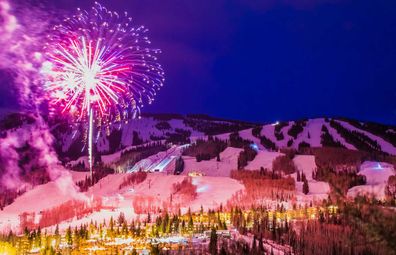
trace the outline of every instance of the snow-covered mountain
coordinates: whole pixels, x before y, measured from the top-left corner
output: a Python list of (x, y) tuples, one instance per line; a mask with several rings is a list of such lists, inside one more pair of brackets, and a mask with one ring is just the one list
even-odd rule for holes
[(256, 137), (261, 137), (261, 141), (264, 147), (268, 149), (279, 148), (285, 148), (285, 147), (298, 149), (304, 147), (341, 147), (352, 150), (357, 150), (371, 152), (382, 152), (391, 155), (396, 155), (396, 128), (375, 123), (366, 123), (343, 119), (338, 119), (319, 118), (299, 121), (292, 121), (268, 125), (264, 125), (259, 132), (256, 129)]
[[(239, 121), (234, 121), (218, 119), (203, 115), (186, 115), (186, 116), (175, 114), (153, 114), (141, 116), (141, 118), (113, 124), (108, 127), (98, 127), (96, 130), (95, 144), (97, 153), (104, 155), (112, 153), (143, 144), (159, 141), (176, 144), (184, 144), (209, 135), (214, 135), (241, 130), (254, 127), (255, 124)], [(56, 138), (58, 151), (61, 156), (74, 160), (85, 154), (85, 142), (86, 133), (83, 126), (75, 127), (64, 123), (60, 124), (58, 123), (52, 131)]]
[[(13, 114), (0, 122), (0, 143), (1, 205), (0, 218), (8, 220), (0, 223), (0, 230), (18, 230), (27, 222), (45, 227), (61, 223), (62, 228), (95, 220), (101, 221), (111, 216), (116, 217), (121, 212), (132, 217), (142, 214), (141, 210), (151, 210), (173, 201), (175, 208), (199, 210), (201, 204), (206, 208), (214, 208), (239, 199), (248, 187), (235, 176), (236, 169), (242, 169), (251, 174), (260, 170), (260, 174), (275, 173), (275, 161), (284, 156), (294, 166), (293, 171), (287, 172), (281, 167), (277, 174), (283, 178), (292, 179), (291, 199), (286, 202), (268, 197), (263, 200), (269, 208), (280, 203), (288, 209), (295, 204), (306, 204), (326, 199), (331, 191), (329, 179), (323, 174), (342, 175), (350, 182), (340, 188), (345, 195), (374, 194), (380, 198), (384, 198), (388, 178), (395, 174), (394, 166), (396, 162), (396, 127), (372, 123), (363, 123), (350, 120), (321, 118), (269, 124), (259, 124), (217, 119), (201, 115), (150, 115), (124, 123), (115, 123), (107, 129), (103, 127), (97, 129), (99, 135), (96, 140), (96, 162), (102, 162), (95, 167), (95, 171), (102, 169), (109, 171), (104, 175), (98, 176), (93, 186), (88, 179), (89, 173), (70, 171), (87, 160), (84, 148), (84, 127), (75, 128), (64, 123), (57, 123), (47, 126), (41, 119), (29, 114)], [(193, 199), (187, 199), (182, 195), (178, 196), (175, 188), (189, 177), (196, 193)], [(55, 145), (59, 156), (65, 164), (66, 169), (59, 164), (51, 144)], [(299, 174), (304, 174), (310, 192), (305, 192)], [(76, 214), (65, 210), (71, 207), (79, 208), (78, 214), (86, 216), (75, 219)], [(61, 212), (63, 216), (55, 222), (50, 216)], [(22, 183), (26, 189), (18, 194)]]
[[(381, 152), (391, 155), (396, 155), (396, 128), (376, 123), (365, 123), (344, 119), (336, 119), (320, 118), (297, 121), (292, 121), (262, 125), (251, 123), (216, 119), (201, 115), (158, 115), (143, 116), (141, 119), (131, 120), (125, 123), (117, 123), (107, 128), (99, 128), (95, 139), (97, 152), (102, 155), (110, 154), (130, 147), (157, 141), (161, 141), (176, 144), (185, 144), (198, 139), (205, 139), (210, 135), (226, 141), (231, 133), (238, 132), (241, 137), (254, 143), (261, 149), (276, 151), (282, 148), (292, 148), (297, 149), (305, 147), (341, 147), (352, 150), (358, 150), (370, 152)], [(57, 138), (60, 154), (71, 159), (76, 159), (84, 154), (84, 132), (82, 128), (76, 129), (59, 125), (53, 132)]]

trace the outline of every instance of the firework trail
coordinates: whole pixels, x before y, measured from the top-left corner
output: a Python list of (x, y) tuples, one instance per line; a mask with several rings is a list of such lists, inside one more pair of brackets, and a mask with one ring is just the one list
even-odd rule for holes
[(77, 9), (77, 14), (64, 20), (62, 24), (53, 27), (53, 32), (48, 35), (45, 48), (47, 61), (43, 63), (42, 72), (48, 78), (45, 87), (50, 97), (51, 112), (72, 116), (76, 122), (88, 123), (87, 134), (88, 139), (89, 163), (92, 175), (92, 146), (93, 126), (95, 121), (97, 126), (108, 125), (116, 121), (126, 120), (140, 115), (140, 108), (146, 103), (151, 104), (158, 90), (163, 86), (164, 78), (164, 72), (156, 57), (160, 50), (151, 48), (151, 43), (146, 34), (148, 30), (143, 26), (133, 26), (130, 18), (126, 12), (121, 14), (108, 10), (97, 2), (89, 11)]

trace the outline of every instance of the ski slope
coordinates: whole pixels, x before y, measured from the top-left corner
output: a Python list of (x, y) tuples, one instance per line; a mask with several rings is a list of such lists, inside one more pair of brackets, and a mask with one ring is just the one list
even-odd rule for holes
[(361, 129), (355, 127), (348, 123), (344, 121), (337, 120), (337, 122), (341, 124), (346, 128), (351, 131), (356, 131), (360, 133), (362, 133), (369, 137), (371, 139), (377, 142), (380, 146), (382, 151), (392, 155), (396, 155), (396, 149), (393, 145), (386, 141), (382, 138), (372, 134), (368, 132)]
[(358, 174), (366, 177), (366, 184), (364, 185), (356, 186), (349, 189), (347, 195), (351, 197), (355, 197), (358, 195), (364, 195), (373, 196), (378, 199), (385, 199), (385, 189), (389, 177), (396, 174), (396, 172), (393, 165), (383, 162), (365, 161), (360, 167)]
[(258, 151), (258, 152), (255, 158), (250, 162), (248, 164), (245, 168), (247, 170), (260, 170), (261, 166), (262, 167), (265, 169), (272, 170), (272, 165), (274, 160), (278, 157), (285, 154), (277, 152), (262, 151)]
[(305, 195), (303, 192), (303, 181), (297, 182), (297, 174), (295, 173), (291, 175), (295, 180), (296, 182), (297, 197), (297, 201), (301, 203), (306, 203), (310, 201), (320, 201), (327, 198), (330, 192), (330, 188), (329, 183), (325, 182), (317, 181), (312, 178), (312, 174), (317, 168), (315, 161), (315, 157), (311, 155), (298, 155), (293, 158), (293, 161), (297, 169), (300, 173), (304, 173), (308, 182), (309, 189), (309, 193)]
[(213, 176), (226, 177), (230, 176), (230, 172), (237, 169), (237, 164), (238, 156), (242, 149), (230, 147), (227, 147), (224, 151), (220, 153), (220, 162), (215, 158), (208, 161), (204, 160), (200, 162), (197, 162), (195, 157), (185, 156), (182, 157), (184, 161), (184, 169), (183, 174), (186, 175), (190, 173), (195, 172), (201, 173), (206, 176)]

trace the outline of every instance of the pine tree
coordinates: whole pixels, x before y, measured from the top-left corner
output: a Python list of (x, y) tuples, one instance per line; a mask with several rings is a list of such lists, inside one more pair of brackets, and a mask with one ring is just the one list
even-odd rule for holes
[(77, 247), (79, 246), (80, 240), (79, 231), (78, 233), (77, 225), (74, 230), (74, 242)]
[(263, 254), (265, 253), (265, 249), (263, 243), (263, 238), (262, 233), (260, 236), (258, 248), (258, 252), (259, 254)]
[(176, 160), (175, 164), (175, 168), (174, 173), (176, 175), (178, 175), (183, 172), (184, 168), (184, 161), (182, 157), (178, 157)]
[(127, 235), (128, 235), (128, 228), (127, 223), (128, 222), (124, 221), (122, 227), (122, 234)]
[(110, 236), (114, 237), (113, 236), (114, 232), (114, 221), (112, 216), (111, 216), (109, 224), (109, 229), (110, 227), (109, 232)]
[(159, 255), (160, 253), (160, 251), (158, 245), (152, 245), (151, 248), (150, 254), (155, 255)]
[(36, 245), (39, 247), (41, 247), (41, 229), (39, 225), (36, 235)]
[(258, 254), (257, 250), (257, 246), (256, 237), (255, 234), (253, 240), (252, 245), (251, 254), (254, 255)]
[(302, 172), (301, 177), (301, 181), (304, 182), (308, 179), (306, 179), (306, 174), (305, 176), (304, 172)]
[(59, 226), (57, 223), (54, 234), (55, 236), (59, 236)]
[(190, 207), (188, 210), (188, 219), (189, 217), (188, 222), (188, 229), (189, 231), (193, 231), (193, 229), (194, 225), (192, 215)]
[(54, 233), (56, 242), (55, 240), (55, 248), (58, 248), (60, 244), (60, 238), (61, 240), (59, 232), (59, 227), (60, 226), (56, 225), (55, 231)]
[(224, 246), (222, 246), (220, 251), (219, 255), (227, 255), (227, 254), (226, 250)]
[(118, 225), (120, 226), (126, 221), (125, 216), (123, 212), (120, 212), (119, 216), (117, 222), (118, 220)]
[(308, 182), (305, 178), (303, 185), (303, 192), (304, 194), (308, 194), (309, 192), (309, 187)]
[(67, 243), (68, 245), (72, 245), (73, 244), (72, 235), (71, 227), (69, 226), (67, 229), (65, 238), (66, 238)]
[(217, 255), (217, 234), (215, 229), (213, 228), (212, 228), (210, 237), (209, 250), (209, 251), (211, 255)]

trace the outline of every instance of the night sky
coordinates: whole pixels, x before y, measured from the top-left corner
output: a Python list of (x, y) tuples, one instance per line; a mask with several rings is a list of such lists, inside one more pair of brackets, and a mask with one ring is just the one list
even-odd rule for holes
[[(396, 124), (396, 1), (388, 0), (367, 1), (363, 0), (256, 0), (123, 0), (101, 0), (102, 4), (116, 11), (128, 11), (137, 24), (145, 24), (149, 29), (153, 45), (164, 50), (160, 57), (166, 72), (166, 85), (160, 92), (154, 105), (144, 108), (144, 112), (203, 113), (218, 117), (263, 122), (326, 116), (340, 116)], [(88, 8), (94, 1), (54, 0), (47, 3), (49, 8), (71, 11), (77, 7)]]

